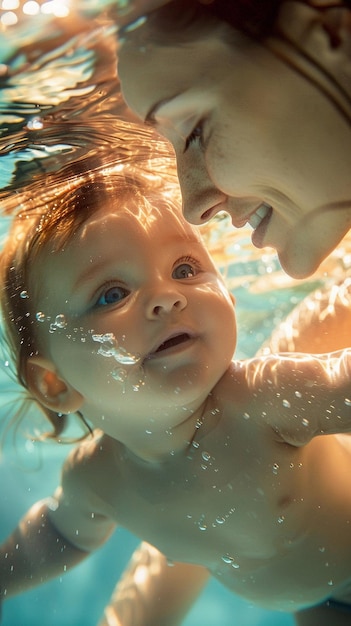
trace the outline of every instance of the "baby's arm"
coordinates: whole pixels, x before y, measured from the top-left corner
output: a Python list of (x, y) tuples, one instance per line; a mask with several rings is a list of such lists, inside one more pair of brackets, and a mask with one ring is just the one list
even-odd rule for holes
[(29, 510), (9, 537), (0, 547), (0, 594), (3, 599), (45, 582), (51, 578), (58, 576), (85, 558), (89, 554), (73, 545), (60, 534), (51, 522), (48, 507), (48, 501), (42, 501), (37, 503)]
[(166, 559), (156, 548), (144, 542), (134, 553), (132, 558), (122, 577), (116, 586), (109, 605), (105, 608), (104, 616), (98, 626), (108, 626), (112, 624), (116, 626), (176, 626), (181, 623), (184, 617), (202, 589), (209, 576), (208, 571), (199, 566), (180, 563), (168, 564)]
[(110, 535), (115, 525), (107, 516), (101, 515), (94, 496), (89, 490), (89, 463), (85, 469), (79, 461), (80, 453), (76, 448), (65, 463), (62, 478), (62, 484), (57, 490), (54, 497), (37, 503), (30, 509), (20, 522), (17, 527), (0, 548), (0, 592), (3, 599), (37, 585), (61, 574), (84, 559), (94, 549), (100, 546)]

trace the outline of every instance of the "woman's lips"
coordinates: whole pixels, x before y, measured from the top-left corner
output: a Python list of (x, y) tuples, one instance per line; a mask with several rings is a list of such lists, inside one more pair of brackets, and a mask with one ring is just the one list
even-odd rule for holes
[(252, 242), (255, 247), (260, 248), (264, 247), (264, 239), (265, 235), (273, 210), (271, 206), (265, 203), (259, 207), (259, 208), (250, 218), (249, 223), (252, 227), (254, 229), (252, 233), (251, 238)]

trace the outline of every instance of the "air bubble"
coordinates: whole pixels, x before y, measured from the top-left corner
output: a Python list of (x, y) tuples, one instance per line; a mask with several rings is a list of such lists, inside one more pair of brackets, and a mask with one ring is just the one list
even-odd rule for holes
[(351, 399), (347, 398), (345, 398), (344, 402), (346, 406), (351, 406)]
[(28, 299), (29, 297), (28, 292), (26, 290), (22, 290), (24, 291), (21, 291), (20, 296), (21, 299)]
[(60, 314), (56, 316), (54, 324), (56, 328), (62, 329), (66, 328), (67, 324), (67, 322), (65, 316), (62, 314)]
[(125, 369), (121, 368), (117, 368), (113, 370), (111, 374), (113, 379), (117, 381), (118, 382), (124, 383), (126, 381), (127, 377), (127, 372)]
[(42, 312), (37, 312), (35, 316), (37, 321), (43, 323), (45, 321), (46, 317), (44, 313)]
[(301, 420), (303, 421), (301, 422), (304, 427), (308, 427), (309, 425), (309, 420), (305, 418)]
[(291, 405), (289, 401), (285, 399), (283, 399), (282, 403), (285, 408), (291, 408)]
[(202, 459), (207, 462), (208, 461), (211, 459), (211, 455), (206, 451), (203, 451), (202, 454)]
[(274, 463), (272, 466), (272, 470), (273, 474), (277, 475), (279, 470), (279, 465), (278, 463)]
[(29, 130), (33, 131), (42, 130), (44, 126), (43, 120), (39, 117), (33, 117), (32, 119), (28, 120), (26, 128)]
[(223, 557), (222, 555), (222, 561), (227, 564), (232, 564), (234, 562), (234, 558), (228, 555), (224, 555)]

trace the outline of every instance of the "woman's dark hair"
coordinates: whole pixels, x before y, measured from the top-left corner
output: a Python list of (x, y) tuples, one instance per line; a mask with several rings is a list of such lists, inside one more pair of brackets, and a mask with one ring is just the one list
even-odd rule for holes
[[(203, 26), (211, 15), (215, 18), (226, 22), (233, 27), (256, 39), (262, 39), (272, 33), (274, 30), (280, 8), (287, 0), (210, 0), (206, 2), (202, 0), (173, 0), (150, 14), (149, 19), (155, 32), (157, 41), (164, 34), (164, 38), (175, 33), (186, 32), (194, 27), (195, 23), (200, 24), (203, 20)], [(300, 3), (323, 12), (335, 8), (351, 8), (351, 0), (296, 0)]]
[[(155, 44), (161, 46), (186, 44), (198, 37), (203, 37), (226, 24), (232, 28), (224, 29), (219, 35), (236, 44), (238, 31), (269, 48), (274, 54), (313, 85), (327, 98), (345, 119), (347, 123), (351, 123), (351, 91), (348, 71), (343, 67), (349, 59), (347, 48), (351, 19), (349, 12), (351, 8), (351, 0), (297, 0), (290, 2), (282, 0), (174, 0), (149, 14), (146, 29), (138, 28), (135, 32), (136, 37), (140, 37), (140, 45), (145, 44), (145, 38)], [(318, 50), (314, 51), (305, 46), (304, 36), (314, 29), (317, 23), (321, 26), (329, 40), (331, 49), (344, 45), (340, 32), (347, 33), (342, 35), (346, 42), (345, 63), (341, 60), (338, 67), (332, 64), (328, 68), (320, 57)], [(282, 23), (281, 16), (286, 9), (295, 11), (292, 18), (292, 26), (286, 16)], [(296, 29), (295, 20), (299, 23), (299, 6), (301, 10), (301, 28)], [(296, 8), (298, 12), (296, 20)]]

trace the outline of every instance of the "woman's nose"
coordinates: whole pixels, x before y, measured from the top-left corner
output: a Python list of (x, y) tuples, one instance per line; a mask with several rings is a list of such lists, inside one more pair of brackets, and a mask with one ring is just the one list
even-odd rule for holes
[(187, 306), (187, 299), (182, 293), (177, 290), (164, 290), (160, 289), (156, 292), (154, 291), (149, 298), (146, 310), (146, 314), (149, 319), (156, 319), (165, 315), (167, 315), (173, 312), (180, 312)]
[(209, 176), (204, 162), (194, 155), (194, 160), (190, 163), (188, 158), (184, 158), (183, 155), (177, 155), (177, 166), (183, 204), (183, 213), (187, 221), (193, 224), (200, 225), (208, 221), (218, 212), (225, 209), (225, 203), (227, 198), (214, 184)]

